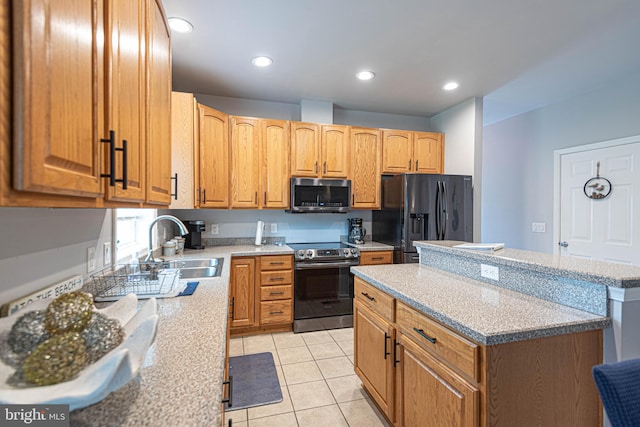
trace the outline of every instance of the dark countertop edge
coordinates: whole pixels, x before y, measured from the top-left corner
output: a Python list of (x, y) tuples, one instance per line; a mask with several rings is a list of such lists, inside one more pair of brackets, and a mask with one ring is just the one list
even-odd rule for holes
[(597, 319), (550, 326), (546, 328), (531, 329), (521, 330), (492, 335), (485, 335), (465, 325), (460, 323), (441, 313), (431, 309), (427, 306), (417, 301), (411, 299), (398, 291), (359, 271), (351, 269), (352, 273), (409, 306), (433, 318), (460, 333), (466, 337), (483, 345), (493, 345), (564, 334), (599, 329), (604, 329), (611, 326), (611, 319), (607, 317), (600, 317)]
[[(629, 288), (640, 287), (640, 277), (618, 278), (581, 272), (553, 266), (538, 264), (530, 261), (511, 258), (502, 255), (504, 249), (493, 251), (485, 251), (469, 249), (456, 248), (451, 245), (456, 244), (461, 244), (466, 242), (448, 241), (443, 241), (443, 243), (439, 243), (431, 241), (419, 241), (414, 244), (415, 247), (420, 248), (428, 246), (427, 250), (431, 250), (447, 254), (454, 254), (479, 261), (490, 262), (507, 266), (526, 269), (540, 273), (551, 275), (561, 275), (572, 279), (584, 281), (606, 286), (620, 288)], [(519, 250), (516, 251), (529, 252), (545, 258), (555, 256), (550, 254)]]

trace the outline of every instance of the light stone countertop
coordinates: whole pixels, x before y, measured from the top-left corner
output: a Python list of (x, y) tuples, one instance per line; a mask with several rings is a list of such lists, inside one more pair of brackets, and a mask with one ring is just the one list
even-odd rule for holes
[(183, 281), (200, 281), (192, 296), (158, 299), (159, 322), (155, 342), (150, 348), (138, 376), (97, 404), (71, 412), (70, 420), (71, 426), (208, 426), (221, 426), (221, 414), (222, 386), (225, 357), (226, 333), (228, 310), (228, 291), (231, 256), (248, 256), (293, 254), (293, 250), (287, 246), (266, 245), (262, 246), (237, 246), (209, 247), (203, 250), (186, 250), (184, 255), (171, 258), (224, 258), (221, 277), (202, 279), (187, 279)]
[(640, 287), (640, 267), (588, 259), (507, 248), (495, 251), (485, 251), (469, 249), (454, 248), (453, 246), (466, 242), (454, 241), (420, 241), (413, 244), (419, 249), (424, 246), (433, 251), (439, 251), (445, 254), (463, 254), (467, 257), (483, 262), (488, 262), (521, 268), (525, 267), (533, 271), (552, 275), (556, 275), (618, 288), (625, 288)]
[(587, 330), (602, 329), (610, 326), (610, 318), (597, 315), (464, 277), (438, 269), (419, 264), (394, 264), (387, 265), (351, 267), (351, 271), (357, 276), (419, 311), (425, 313), (480, 344), (490, 345)]

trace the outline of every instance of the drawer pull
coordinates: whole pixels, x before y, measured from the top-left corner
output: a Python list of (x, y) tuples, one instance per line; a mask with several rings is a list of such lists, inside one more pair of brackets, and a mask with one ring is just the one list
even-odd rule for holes
[(370, 296), (368, 293), (362, 292), (361, 293), (361, 294), (371, 301), (375, 301), (375, 298)]
[(273, 311), (268, 314), (273, 315), (284, 314), (284, 312), (282, 311)]
[(221, 403), (227, 403), (228, 407), (232, 407), (232, 396), (233, 380), (233, 376), (229, 376), (229, 380), (223, 382), (223, 387), (225, 385), (224, 384), (228, 384), (228, 395), (227, 399), (223, 399)]
[(394, 358), (393, 365), (395, 368), (397, 364), (400, 363), (400, 362), (397, 357), (397, 348), (400, 344), (399, 341), (395, 341), (394, 339)]
[(385, 258), (381, 256), (377, 256), (379, 257), (372, 257), (371, 260), (382, 260)]
[(284, 291), (281, 291), (277, 292), (270, 292), (270, 295), (284, 295), (285, 292)]
[(284, 263), (284, 261), (270, 261), (269, 264), (272, 265), (283, 265)]
[(423, 330), (424, 329), (419, 329), (414, 327), (413, 330), (419, 334), (424, 338), (431, 342), (432, 344), (436, 344), (436, 338), (433, 338), (427, 335)]
[(391, 353), (387, 351), (387, 342), (388, 338), (390, 340), (391, 338), (392, 337), (385, 332), (384, 347), (384, 359), (386, 360), (388, 355), (392, 354)]
[(284, 277), (273, 277), (269, 278), (269, 281), (283, 281), (284, 279)]

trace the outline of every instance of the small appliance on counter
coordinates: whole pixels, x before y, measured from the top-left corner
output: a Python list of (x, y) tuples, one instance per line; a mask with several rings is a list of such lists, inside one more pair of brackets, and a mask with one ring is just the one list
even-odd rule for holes
[(366, 229), (362, 225), (362, 218), (352, 218), (348, 219), (348, 229), (348, 242), (356, 244), (365, 244), (364, 238), (366, 234)]
[(205, 247), (201, 241), (201, 233), (205, 231), (205, 221), (199, 220), (187, 221), (187, 227), (190, 233), (186, 235), (185, 247), (191, 249), (204, 249)]

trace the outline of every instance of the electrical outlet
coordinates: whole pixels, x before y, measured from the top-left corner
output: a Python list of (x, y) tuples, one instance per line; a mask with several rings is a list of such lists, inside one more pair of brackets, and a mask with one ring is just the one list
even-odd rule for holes
[(276, 223), (272, 223), (270, 226), (270, 232), (273, 233), (277, 233), (277, 225)]
[(492, 280), (499, 281), (499, 267), (483, 264), (481, 264), (481, 276)]
[(544, 223), (538, 223), (534, 222), (533, 224), (532, 222), (532, 232), (543, 233), (546, 231), (546, 224)]
[(88, 247), (87, 250), (87, 272), (91, 272), (95, 270), (96, 268), (96, 253), (95, 247)]
[(111, 242), (105, 242), (103, 246), (103, 265), (106, 266), (111, 265)]
[(211, 224), (210, 229), (210, 233), (211, 235), (215, 235), (219, 234), (219, 225), (217, 224)]

